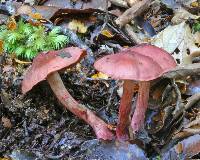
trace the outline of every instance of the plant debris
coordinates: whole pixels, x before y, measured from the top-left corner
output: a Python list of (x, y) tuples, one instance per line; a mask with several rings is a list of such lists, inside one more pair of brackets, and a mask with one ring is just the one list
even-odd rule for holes
[[(159, 1), (153, 0), (65, 0), (0, 0), (0, 159), (83, 159), (87, 160), (98, 159), (106, 160), (141, 159), (200, 159), (200, 62), (200, 21), (199, 14), (200, 4), (198, 0), (163, 0)], [(170, 61), (156, 52), (161, 49), (174, 61), (173, 66), (152, 80), (152, 75), (161, 69)], [(146, 76), (149, 81), (138, 84), (131, 80), (127, 80), (132, 69), (138, 77)], [(67, 68), (65, 63), (72, 59), (80, 51), (85, 53), (77, 59), (80, 63), (70, 62)], [(123, 74), (127, 73), (126, 78), (114, 77), (114, 73), (119, 71)], [(117, 57), (119, 52), (125, 54), (126, 58), (122, 57), (113, 60), (109, 57)], [(96, 65), (104, 56), (106, 63), (98, 63), (99, 71), (95, 69)], [(128, 98), (123, 98), (128, 91), (132, 94)], [(33, 82), (27, 75), (41, 81)], [(146, 67), (145, 72), (140, 72), (141, 66)], [(151, 46), (158, 49), (155, 51), (150, 47), (145, 48), (144, 46)], [(33, 67), (37, 62), (39, 66), (39, 70)], [(127, 106), (119, 108), (121, 99), (124, 99), (121, 106)], [(143, 101), (148, 94), (148, 103)], [(137, 65), (130, 65), (130, 59)], [(149, 67), (148, 62), (156, 65)], [(142, 106), (146, 105), (145, 114)], [(106, 64), (112, 61), (110, 67)], [(59, 72), (54, 70), (63, 68)], [(149, 85), (141, 87), (144, 83)], [(30, 88), (24, 88), (24, 84)], [(129, 60), (126, 65), (125, 59)]]

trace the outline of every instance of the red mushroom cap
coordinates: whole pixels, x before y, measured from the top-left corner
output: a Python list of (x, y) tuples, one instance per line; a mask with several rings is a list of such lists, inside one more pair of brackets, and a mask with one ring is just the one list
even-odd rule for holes
[(173, 67), (174, 68), (176, 65), (176, 61), (174, 59), (169, 53), (162, 49), (158, 47), (148, 44), (139, 44), (141, 45), (137, 45), (133, 47), (129, 48), (126, 50), (123, 51), (127, 52), (131, 52), (129, 53), (136, 52), (145, 56), (147, 56), (151, 58), (159, 64), (160, 66), (165, 72), (170, 70), (171, 68), (169, 67)]
[(24, 94), (30, 90), (32, 89), (32, 87), (41, 81), (45, 80), (48, 75), (53, 72), (58, 71), (64, 68), (67, 68), (75, 64), (80, 61), (82, 57), (86, 54), (85, 50), (77, 48), (78, 47), (70, 47), (61, 50), (55, 51), (50, 51), (46, 53), (44, 52), (40, 54), (35, 58), (34, 59), (32, 65), (27, 71), (25, 76), (22, 82), (22, 93)]
[[(141, 54), (137, 52), (132, 51), (132, 48), (130, 48), (119, 52), (121, 53), (106, 56), (96, 61), (94, 65), (97, 70), (102, 72), (106, 74), (115, 79), (122, 79), (127, 80), (125, 79), (140, 81), (147, 81), (155, 79), (159, 77), (164, 73), (172, 69), (176, 66), (176, 63), (174, 59), (169, 54), (165, 52), (160, 52), (164, 50), (159, 49), (154, 52), (159, 51), (158, 56), (159, 54), (158, 58), (151, 57), (144, 54)], [(148, 51), (145, 46), (146, 51), (148, 52)], [(151, 54), (155, 56), (155, 53)], [(152, 53), (152, 48), (150, 50)], [(159, 62), (159, 58), (161, 59)]]

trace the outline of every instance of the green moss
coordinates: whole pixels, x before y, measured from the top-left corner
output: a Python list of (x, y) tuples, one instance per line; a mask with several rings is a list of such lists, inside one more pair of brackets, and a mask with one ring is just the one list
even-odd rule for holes
[(193, 24), (192, 29), (194, 32), (200, 31), (200, 22), (197, 22)]
[(46, 29), (44, 26), (33, 26), (28, 23), (24, 23), (21, 19), (17, 24), (17, 25), (16, 29), (12, 30), (8, 30), (6, 26), (4, 25), (0, 26), (0, 40), (3, 41), (3, 48), (5, 52), (12, 54), (16, 54), (16, 56), (21, 58), (28, 59), (33, 59), (38, 53), (42, 51), (57, 50), (65, 46), (69, 41), (69, 37), (64, 35), (60, 35), (60, 27), (56, 27), (48, 33)]

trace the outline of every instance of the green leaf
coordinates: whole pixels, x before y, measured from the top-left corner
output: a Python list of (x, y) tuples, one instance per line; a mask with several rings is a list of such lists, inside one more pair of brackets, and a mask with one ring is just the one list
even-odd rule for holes
[(25, 47), (24, 46), (20, 46), (15, 49), (15, 53), (17, 56), (18, 57), (22, 56), (25, 50)]
[(34, 48), (38, 50), (42, 50), (45, 44), (45, 39), (43, 38), (39, 38), (35, 40), (34, 44)]
[(15, 32), (11, 32), (11, 33), (7, 35), (7, 41), (12, 44), (13, 44), (18, 40), (22, 39), (23, 37), (24, 36), (19, 33)]
[(61, 32), (61, 28), (59, 27), (54, 27), (49, 33), (50, 37), (52, 34), (54, 36), (60, 33)]

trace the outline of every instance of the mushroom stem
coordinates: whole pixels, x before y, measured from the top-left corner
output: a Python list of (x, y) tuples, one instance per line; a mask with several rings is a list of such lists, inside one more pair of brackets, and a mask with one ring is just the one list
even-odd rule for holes
[(110, 140), (114, 137), (113, 136), (112, 132), (108, 129), (107, 125), (103, 120), (98, 117), (90, 110), (83, 105), (79, 104), (70, 94), (65, 87), (60, 76), (58, 72), (54, 72), (50, 74), (49, 74), (47, 78), (48, 82), (49, 83), (51, 88), (56, 96), (65, 108), (67, 109), (77, 116), (82, 119), (92, 127), (98, 139)]
[(143, 127), (144, 127), (145, 114), (148, 106), (149, 93), (150, 87), (150, 82), (148, 81), (141, 81), (143, 82), (139, 82), (139, 88), (137, 102), (136, 101), (136, 106), (132, 119), (131, 124), (132, 130), (133, 128), (133, 133), (135, 133), (141, 129)]
[(134, 89), (135, 85), (133, 81), (129, 80), (125, 80), (123, 86), (123, 93), (120, 104), (119, 111), (119, 118), (116, 133), (118, 139), (121, 140), (127, 140), (128, 138), (128, 126), (130, 123), (130, 118), (129, 116), (131, 112), (131, 108), (132, 100), (134, 92)]

